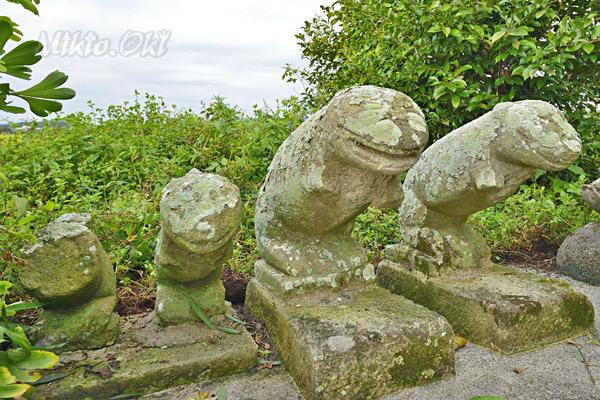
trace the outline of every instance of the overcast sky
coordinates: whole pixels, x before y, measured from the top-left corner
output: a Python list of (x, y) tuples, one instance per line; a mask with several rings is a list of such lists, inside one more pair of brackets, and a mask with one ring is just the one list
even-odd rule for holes
[[(222, 95), (230, 103), (250, 112), (253, 103), (274, 105), (276, 99), (282, 99), (301, 91), (301, 87), (284, 82), (281, 78), (285, 64), (304, 65), (300, 58), (300, 50), (295, 37), (303, 23), (321, 12), (319, 6), (331, 4), (334, 0), (228, 0), (224, 1), (158, 0), (96, 0), (92, 1), (62, 0), (42, 0), (39, 6), (40, 18), (25, 11), (19, 6), (3, 2), (1, 14), (8, 15), (19, 24), (26, 40), (39, 40), (46, 46), (44, 58), (34, 66), (33, 82), (37, 83), (50, 72), (58, 69), (70, 76), (66, 86), (76, 89), (77, 97), (64, 103), (63, 112), (86, 111), (89, 99), (101, 108), (133, 100), (135, 90), (164, 97), (167, 103), (199, 110), (201, 101), (208, 102), (215, 95)], [(23, 89), (31, 83), (10, 79), (14, 89)]]

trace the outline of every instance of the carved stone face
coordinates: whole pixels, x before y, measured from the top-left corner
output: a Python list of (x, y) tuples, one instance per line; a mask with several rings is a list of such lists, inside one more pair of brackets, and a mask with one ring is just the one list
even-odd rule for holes
[(335, 108), (337, 139), (335, 143), (336, 149), (345, 160), (362, 168), (392, 175), (406, 171), (416, 162), (427, 143), (428, 137), (427, 127), (423, 114), (415, 102), (403, 93), (388, 89), (383, 90), (372, 86), (360, 86), (338, 93), (329, 106)]
[(242, 211), (240, 196), (237, 187), (222, 177), (217, 175), (202, 173), (196, 169), (192, 169), (183, 177), (171, 180), (164, 190), (160, 204), (160, 209), (163, 227), (169, 237), (181, 246), (193, 252), (209, 253), (220, 249), (229, 242), (238, 230)]
[(510, 154), (510, 158), (531, 167), (554, 171), (569, 167), (577, 158), (581, 151), (581, 141), (577, 132), (566, 120), (561, 112), (555, 107), (546, 102), (534, 100), (528, 100), (512, 103), (500, 103), (494, 108), (494, 112), (499, 114), (507, 140), (509, 146), (503, 145)]

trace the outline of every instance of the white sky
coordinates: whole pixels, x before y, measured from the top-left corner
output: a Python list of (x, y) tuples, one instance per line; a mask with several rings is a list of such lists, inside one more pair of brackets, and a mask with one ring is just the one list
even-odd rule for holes
[[(40, 18), (24, 10), (19, 5), (2, 2), (0, 14), (9, 16), (19, 24), (26, 40), (40, 40), (48, 47), (59, 31), (95, 33), (98, 39), (111, 39), (111, 48), (118, 50), (120, 40), (127, 31), (151, 31), (168, 30), (172, 31), (165, 55), (158, 58), (136, 54), (129, 56), (92, 55), (88, 57), (48, 54), (33, 69), (32, 82), (10, 79), (13, 88), (19, 90), (38, 82), (50, 72), (58, 69), (70, 76), (66, 86), (75, 89), (78, 96), (64, 103), (64, 112), (87, 111), (89, 99), (100, 107), (132, 101), (136, 90), (164, 97), (168, 104), (199, 110), (201, 101), (208, 102), (215, 95), (223, 95), (228, 103), (250, 112), (253, 104), (275, 104), (275, 100), (285, 98), (301, 91), (301, 87), (284, 82), (281, 78), (286, 62), (295, 66), (306, 65), (300, 59), (300, 50), (294, 35), (299, 33), (304, 22), (321, 13), (320, 6), (331, 4), (334, 0), (227, 0), (223, 1), (161, 0), (42, 0), (38, 6)], [(20, 120), (22, 117), (8, 115), (0, 112), (0, 119)], [(74, 51), (72, 47), (62, 45), (62, 51)], [(22, 105), (17, 98), (13, 105)]]

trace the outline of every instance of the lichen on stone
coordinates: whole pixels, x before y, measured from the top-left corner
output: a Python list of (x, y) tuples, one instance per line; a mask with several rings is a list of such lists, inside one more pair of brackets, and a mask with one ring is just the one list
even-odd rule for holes
[(455, 130), (433, 144), (422, 155), (419, 161), (410, 169), (403, 184), (404, 198), (399, 213), (403, 243), (417, 253), (407, 251), (404, 256), (413, 269), (419, 270), (427, 275), (438, 275), (443, 268), (460, 269), (485, 266), (490, 263), (490, 251), (482, 237), (465, 223), (469, 216), (473, 213), (499, 203), (509, 197), (539, 169), (558, 170), (568, 167), (579, 155), (581, 148), (581, 141), (576, 131), (565, 119), (561, 112), (549, 103), (536, 100), (527, 100), (513, 103), (499, 103), (489, 113)]
[[(369, 86), (360, 86), (338, 92), (329, 104), (307, 120), (286, 139), (272, 161), (264, 185), (259, 192), (255, 218), (257, 244), (264, 259), (280, 272), (299, 278), (293, 281), (303, 285), (302, 279), (311, 276), (317, 277), (317, 283), (335, 287), (357, 277), (372, 279), (373, 275), (367, 266), (367, 257), (360, 245), (350, 236), (356, 217), (370, 205), (381, 207), (398, 207), (403, 197), (399, 175), (415, 163), (428, 140), (427, 128), (423, 114), (414, 101), (402, 93), (393, 90)], [(297, 284), (284, 283), (286, 289)]]

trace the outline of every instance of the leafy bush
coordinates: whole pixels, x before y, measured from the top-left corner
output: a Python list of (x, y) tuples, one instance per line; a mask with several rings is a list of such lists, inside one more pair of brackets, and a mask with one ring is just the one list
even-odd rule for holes
[(288, 65), (284, 77), (290, 81), (303, 80), (307, 89), (303, 96), (306, 102), (316, 107), (324, 105), (336, 91), (352, 85), (371, 84), (400, 90), (413, 98), (425, 112), (432, 137), (438, 138), (487, 112), (498, 102), (532, 99), (545, 100), (558, 106), (583, 137), (584, 151), (580, 165), (594, 177), (598, 176), (600, 149), (597, 135), (600, 130), (600, 116), (596, 107), (600, 92), (600, 22), (596, 0), (516, 0), (512, 1), (426, 0), (399, 0), (391, 1), (369, 0), (341, 0), (322, 8), (323, 14), (305, 23), (301, 33), (297, 34), (303, 57), (311, 63), (307, 69), (298, 69)]
[(252, 116), (245, 115), (219, 98), (196, 114), (189, 110), (179, 110), (165, 106), (163, 100), (146, 94), (145, 100), (101, 110), (91, 105), (90, 112), (65, 116), (61, 123), (48, 123), (40, 129), (32, 129), (8, 138), (0, 138), (0, 194), (0, 247), (4, 253), (2, 274), (4, 279), (11, 278), (19, 263), (18, 255), (25, 240), (33, 241), (32, 232), (46, 225), (49, 221), (66, 212), (88, 212), (94, 216), (93, 229), (99, 236), (123, 280), (150, 278), (154, 249), (160, 225), (158, 206), (161, 190), (171, 178), (182, 176), (191, 168), (223, 175), (240, 187), (246, 210), (242, 230), (237, 238), (235, 269), (251, 271), (253, 262), (257, 257), (253, 235), (253, 217), (256, 194), (272, 158), (281, 143), (302, 120), (305, 111), (293, 100), (281, 102), (276, 109), (255, 109)]
[[(241, 229), (235, 239), (234, 254), (228, 265), (242, 274), (252, 275), (254, 262), (259, 256), (255, 241), (253, 220), (256, 197), (272, 158), (282, 142), (304, 119), (307, 111), (294, 100), (283, 101), (276, 109), (255, 109), (253, 115), (248, 116), (218, 98), (195, 115), (192, 111), (166, 107), (160, 98), (147, 95), (144, 100), (100, 110), (92, 105), (89, 112), (65, 116), (62, 123), (48, 123), (39, 129), (31, 129), (7, 138), (0, 137), (0, 159), (6, 160), (0, 167), (0, 279), (16, 281), (20, 264), (25, 262), (19, 258), (23, 242), (35, 240), (32, 233), (65, 212), (88, 212), (94, 216), (92, 230), (98, 234), (116, 269), (121, 287), (140, 285), (151, 289), (155, 283), (153, 275), (153, 255), (160, 224), (159, 203), (161, 190), (171, 178), (181, 176), (192, 168), (224, 175), (240, 187), (245, 209)], [(575, 166), (569, 172), (579, 180), (570, 183), (550, 177), (546, 183), (522, 187), (519, 193), (501, 204), (474, 215), (471, 221), (489, 240), (492, 247), (508, 249), (525, 246), (544, 235), (556, 243), (573, 230), (592, 220), (592, 212), (580, 201), (577, 185), (587, 179), (580, 168)], [(366, 248), (370, 260), (377, 263), (385, 246), (400, 240), (397, 211), (370, 209), (359, 217), (353, 234)], [(24, 296), (17, 284), (15, 293)]]

